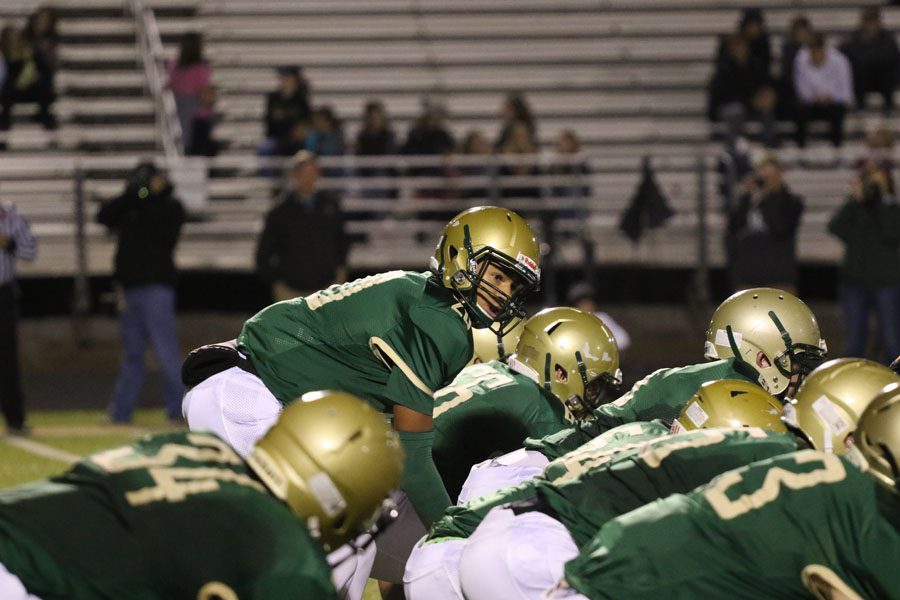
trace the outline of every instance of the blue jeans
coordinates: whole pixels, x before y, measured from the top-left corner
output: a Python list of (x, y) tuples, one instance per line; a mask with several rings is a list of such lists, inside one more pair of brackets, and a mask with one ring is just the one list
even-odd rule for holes
[(846, 334), (846, 355), (856, 357), (865, 357), (868, 333), (868, 324), (870, 313), (874, 310), (878, 317), (877, 331), (881, 333), (883, 355), (880, 360), (887, 365), (900, 354), (900, 286), (886, 286), (882, 287), (842, 284), (840, 288), (840, 298), (844, 315)]
[(175, 297), (173, 287), (157, 284), (125, 289), (126, 306), (120, 317), (123, 352), (119, 371), (109, 408), (110, 417), (115, 422), (130, 422), (144, 381), (144, 356), (148, 341), (152, 343), (162, 369), (164, 381), (163, 391), (167, 417), (181, 419), (181, 405), (183, 390), (180, 373), (182, 359), (175, 331)]

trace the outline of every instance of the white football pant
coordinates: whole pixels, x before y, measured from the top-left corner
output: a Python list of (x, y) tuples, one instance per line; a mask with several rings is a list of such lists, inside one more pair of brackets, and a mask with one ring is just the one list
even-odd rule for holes
[(454, 539), (424, 544), (424, 538), (414, 548), (407, 562), (403, 579), (406, 600), (464, 600), (459, 583), (459, 562), (467, 539)]
[(468, 540), (460, 560), (460, 585), (466, 600), (541, 600), (564, 576), (564, 564), (579, 554), (574, 541), (562, 523), (541, 512), (533, 511), (516, 515), (510, 508), (497, 507), (490, 512)]
[(457, 501), (460, 505), (503, 488), (513, 486), (533, 478), (541, 473), (549, 461), (544, 455), (537, 451), (521, 448), (502, 456), (484, 461), (473, 466), (463, 486)]

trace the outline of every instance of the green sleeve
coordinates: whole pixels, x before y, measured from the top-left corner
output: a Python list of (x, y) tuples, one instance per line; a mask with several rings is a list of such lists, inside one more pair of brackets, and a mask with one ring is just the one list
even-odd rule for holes
[(451, 504), (448, 494), (434, 464), (432, 456), (433, 431), (419, 432), (397, 431), (405, 454), (405, 459), (401, 487), (407, 494), (417, 514), (428, 527), (437, 520)]
[(429, 541), (445, 538), (466, 538), (471, 535), (488, 513), (495, 507), (535, 497), (535, 480), (532, 479), (478, 498), (465, 504), (448, 508), (443, 517), (434, 523), (428, 537)]
[(392, 365), (392, 372), (385, 394), (396, 403), (426, 414), (432, 414), (434, 392), (446, 386), (463, 368), (471, 355), (472, 347), (471, 335), (457, 315), (429, 307), (418, 307), (411, 311), (409, 317), (385, 334), (383, 338), (372, 338), (371, 345), (384, 362)]

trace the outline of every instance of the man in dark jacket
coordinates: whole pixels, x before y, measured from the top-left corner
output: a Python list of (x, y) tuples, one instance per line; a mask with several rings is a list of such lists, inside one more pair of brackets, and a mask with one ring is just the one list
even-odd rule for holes
[(875, 91), (883, 97), (883, 111), (888, 116), (894, 107), (893, 92), (897, 82), (897, 73), (900, 66), (900, 52), (893, 34), (882, 27), (880, 8), (876, 6), (867, 6), (862, 9), (859, 27), (851, 35), (839, 48), (849, 58), (852, 68), (856, 101), (859, 108), (866, 108), (866, 93)]
[(346, 282), (346, 258), (349, 244), (344, 229), (344, 221), (339, 200), (332, 192), (317, 189), (319, 168), (315, 155), (304, 150), (294, 155), (289, 168), (293, 188), (266, 216), (264, 229), (258, 243), (256, 255), (256, 264), (260, 277), (272, 286), (272, 294), (275, 301), (285, 300), (324, 288), (334, 283)]
[(869, 161), (863, 165), (846, 201), (828, 223), (829, 231), (845, 243), (845, 254), (841, 269), (840, 297), (843, 309), (847, 340), (846, 355), (865, 358), (866, 354), (869, 313), (874, 309), (878, 316), (884, 355), (880, 358), (887, 364), (900, 354), (900, 206), (897, 202), (893, 184), (886, 168), (874, 161)]
[(173, 255), (185, 217), (185, 212), (165, 174), (157, 169), (153, 163), (147, 162), (139, 165), (131, 175), (124, 191), (120, 196), (104, 204), (98, 212), (97, 221), (117, 234), (118, 244), (115, 260), (114, 278), (120, 291), (120, 304), (124, 304), (120, 319), (123, 349), (119, 373), (109, 408), (111, 421), (118, 423), (130, 422), (144, 380), (144, 356), (148, 340), (153, 345), (163, 372), (165, 405), (168, 419), (181, 420), (181, 400), (183, 392), (180, 373), (182, 359), (175, 331), (175, 286), (176, 272)]
[(728, 216), (727, 251), (732, 282), (735, 289), (766, 286), (792, 291), (796, 291), (796, 236), (804, 206), (801, 197), (791, 192), (784, 181), (783, 170), (775, 154), (767, 153), (757, 164), (754, 172), (748, 174), (743, 183), (744, 192), (739, 198), (735, 207)]
[(757, 118), (762, 124), (762, 141), (768, 147), (775, 147), (778, 142), (776, 135), (774, 112), (777, 98), (773, 83), (768, 74), (768, 67), (751, 54), (748, 41), (739, 34), (733, 34), (726, 37), (723, 42), (725, 50), (724, 55), (718, 59), (714, 74), (709, 84), (708, 95), (708, 104), (709, 118), (714, 121), (721, 120), (728, 125), (727, 139), (728, 145), (733, 145), (737, 137), (743, 134), (743, 126), (745, 121), (751, 118)]

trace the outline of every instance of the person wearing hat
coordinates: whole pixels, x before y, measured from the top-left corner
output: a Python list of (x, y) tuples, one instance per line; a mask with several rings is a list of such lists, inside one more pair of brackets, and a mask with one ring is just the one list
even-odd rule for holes
[(293, 65), (283, 65), (276, 68), (278, 76), (278, 88), (267, 94), (265, 120), (266, 137), (258, 151), (259, 156), (288, 156), (284, 149), (291, 146), (291, 134), (297, 124), (310, 121), (311, 115), (308, 85), (299, 66)]
[(185, 218), (185, 212), (181, 203), (173, 194), (173, 188), (166, 175), (151, 162), (147, 161), (138, 165), (131, 174), (121, 195), (103, 204), (97, 215), (97, 221), (116, 235), (118, 240), (113, 277), (116, 283), (121, 311), (120, 322), (123, 349), (119, 372), (109, 407), (109, 418), (116, 423), (129, 423), (144, 380), (144, 354), (149, 341), (153, 345), (163, 373), (163, 393), (168, 419), (181, 421), (181, 401), (183, 390), (181, 380), (181, 355), (175, 329), (175, 289), (176, 269), (174, 261), (174, 252)]
[(742, 183), (742, 192), (734, 208), (728, 215), (726, 251), (733, 288), (737, 290), (755, 287), (774, 287), (793, 292), (796, 288), (797, 269), (796, 250), (797, 231), (804, 208), (803, 199), (791, 191), (784, 180), (783, 168), (776, 154), (770, 152), (764, 154), (756, 161), (754, 171), (746, 175)]

